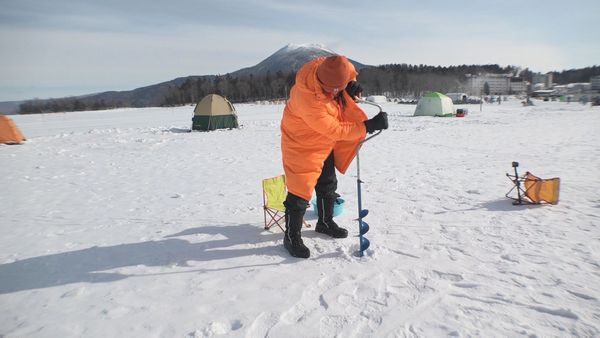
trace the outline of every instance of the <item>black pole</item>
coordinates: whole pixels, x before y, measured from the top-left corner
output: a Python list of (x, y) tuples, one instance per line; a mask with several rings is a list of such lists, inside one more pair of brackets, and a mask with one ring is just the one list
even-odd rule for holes
[(518, 204), (522, 204), (522, 200), (520, 192), (521, 191), (519, 177), (517, 172), (518, 162), (513, 162), (512, 165), (514, 169), (515, 175), (515, 181), (514, 181), (517, 188), (518, 202)]

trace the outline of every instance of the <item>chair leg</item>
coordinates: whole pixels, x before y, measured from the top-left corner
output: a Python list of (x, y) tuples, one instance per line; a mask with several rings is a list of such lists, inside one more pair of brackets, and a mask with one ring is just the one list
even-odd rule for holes
[(267, 223), (267, 215), (266, 208), (263, 208), (264, 220), (264, 229), (267, 230), (269, 229), (269, 225)]
[[(264, 229), (266, 230), (270, 230), (270, 229), (273, 225), (277, 225), (283, 232), (285, 230), (284, 229), (281, 224), (281, 221), (284, 220), (284, 215), (280, 215), (280, 211), (274, 211), (270, 209), (264, 207), (265, 225)], [(269, 219), (267, 222), (267, 213), (269, 215)]]
[[(279, 211), (275, 212), (267, 208), (264, 208), (264, 218), (265, 224), (264, 228), (265, 230), (269, 230), (275, 225), (276, 225), (284, 232), (286, 231), (285, 230), (281, 222), (285, 222), (285, 215), (280, 213)], [(303, 224), (306, 228), (310, 228), (312, 227), (310, 223), (303, 219)]]

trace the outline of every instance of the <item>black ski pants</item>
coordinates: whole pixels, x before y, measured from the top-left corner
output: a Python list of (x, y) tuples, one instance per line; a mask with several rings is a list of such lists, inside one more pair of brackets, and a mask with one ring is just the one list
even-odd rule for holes
[(333, 150), (325, 161), (321, 174), (317, 181), (315, 189), (317, 197), (325, 199), (333, 199), (339, 196), (336, 194), (337, 186), (337, 179), (336, 175), (334, 159), (334, 155)]

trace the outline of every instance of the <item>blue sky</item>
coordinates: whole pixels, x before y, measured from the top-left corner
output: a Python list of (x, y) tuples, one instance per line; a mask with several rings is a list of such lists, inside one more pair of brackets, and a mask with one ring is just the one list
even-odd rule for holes
[(113, 0), (0, 0), (0, 45), (3, 51), (0, 66), (0, 101), (69, 96), (112, 90), (127, 90), (190, 75), (223, 74), (254, 65), (289, 43), (318, 43), (365, 64), (404, 63), (438, 65), (483, 64), (517, 65), (541, 72), (600, 65), (600, 1), (526, 1), (390, 1), (287, 1), (279, 0), (229, 1), (173, 0), (169, 1)]

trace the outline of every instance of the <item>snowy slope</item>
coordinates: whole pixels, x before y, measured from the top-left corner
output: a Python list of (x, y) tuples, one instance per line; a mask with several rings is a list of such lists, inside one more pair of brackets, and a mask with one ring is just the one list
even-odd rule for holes
[[(0, 146), (0, 337), (210, 337), (387, 337), (482, 336), (592, 337), (600, 335), (600, 174), (600, 112), (597, 107), (539, 101), (535, 107), (521, 107), (516, 100), (499, 105), (471, 106), (467, 118), (412, 117), (415, 106), (387, 104), (391, 128), (365, 145), (361, 152), (361, 176), (363, 180), (363, 205), (372, 211), (369, 216), (371, 248), (363, 259), (352, 256), (357, 247), (355, 164), (340, 179), (340, 192), (349, 204), (338, 222), (349, 227), (352, 237), (334, 240), (306, 229), (302, 232), (313, 257), (307, 260), (291, 258), (283, 248), (279, 230), (263, 231), (261, 179), (281, 174), (279, 122), (283, 105), (237, 105), (242, 130), (188, 133), (193, 107), (137, 109), (12, 117), (29, 140), (23, 146)], [(512, 206), (504, 196), (511, 184), (505, 176), (513, 160), (540, 177), (561, 177), (561, 200), (557, 206)]]
[[(256, 76), (259, 75), (263, 76), (269, 73), (273, 75), (280, 71), (286, 74), (290, 72), (295, 72), (308, 62), (318, 57), (335, 55), (337, 53), (322, 44), (288, 44), (254, 66), (241, 69), (230, 74), (235, 77), (252, 75)], [(350, 60), (358, 70), (368, 66), (353, 60)]]

